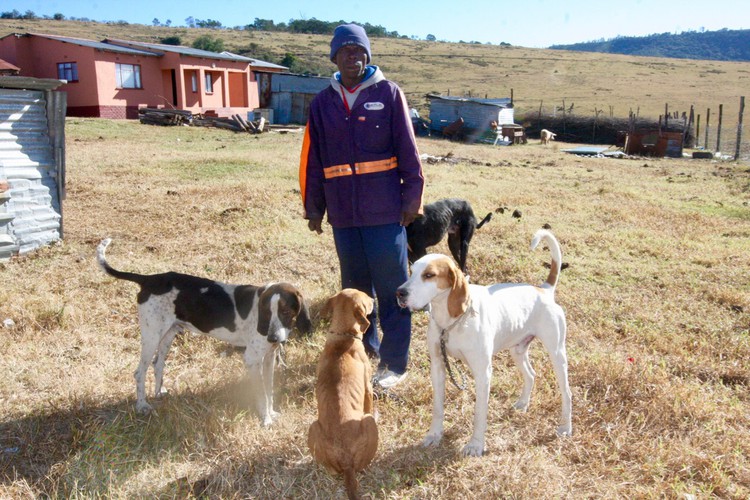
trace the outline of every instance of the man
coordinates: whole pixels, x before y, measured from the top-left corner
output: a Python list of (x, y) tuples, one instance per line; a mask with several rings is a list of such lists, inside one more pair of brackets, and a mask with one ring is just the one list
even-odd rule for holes
[[(311, 104), (301, 155), (300, 182), (304, 211), (310, 230), (322, 234), (322, 221), (325, 213), (332, 228), (340, 267), (342, 288), (356, 288), (377, 299), (377, 309), (369, 316), (370, 326), (364, 336), (365, 349), (369, 356), (380, 360), (373, 382), (386, 389), (402, 381), (406, 374), (411, 333), (411, 318), (409, 312), (398, 307), (394, 291), (408, 278), (407, 240), (405, 228), (421, 213), (424, 180), (406, 100), (399, 87), (386, 79), (378, 67), (371, 64), (370, 43), (363, 28), (354, 24), (344, 24), (336, 27), (331, 43), (330, 59), (338, 68), (328, 87), (317, 95)], [(378, 317), (382, 331), (382, 342), (378, 336), (377, 321)]]

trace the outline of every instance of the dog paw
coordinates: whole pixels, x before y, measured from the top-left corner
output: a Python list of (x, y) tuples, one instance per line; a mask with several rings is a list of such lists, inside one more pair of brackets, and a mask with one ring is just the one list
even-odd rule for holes
[(462, 450), (462, 455), (468, 457), (479, 457), (483, 455), (484, 451), (484, 444), (471, 440)]
[(560, 437), (568, 437), (572, 435), (572, 426), (566, 425), (562, 425), (557, 428), (557, 436)]
[(265, 415), (262, 420), (262, 426), (264, 427), (268, 427), (272, 425), (273, 423), (273, 419), (271, 415), (269, 414), (267, 415)]
[(528, 400), (526, 401), (518, 399), (520, 400), (516, 401), (514, 405), (513, 404), (514, 409), (520, 412), (526, 412), (528, 408), (529, 404)]
[(148, 415), (153, 411), (153, 407), (148, 403), (145, 401), (137, 401), (135, 407), (136, 411), (138, 414), (143, 416)]
[(422, 443), (422, 447), (427, 447), (438, 446), (442, 438), (442, 434), (428, 434), (424, 439)]

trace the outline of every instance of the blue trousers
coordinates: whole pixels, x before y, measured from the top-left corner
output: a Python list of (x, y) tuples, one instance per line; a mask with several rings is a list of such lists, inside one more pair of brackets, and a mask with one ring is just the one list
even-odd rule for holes
[[(353, 288), (364, 292), (376, 299), (376, 307), (369, 317), (370, 325), (364, 336), (364, 345), (369, 354), (379, 355), (380, 359), (379, 367), (387, 368), (396, 373), (405, 373), (408, 361), (408, 353), (411, 337), (411, 314), (408, 309), (401, 309), (396, 300), (395, 290), (408, 279), (408, 262), (407, 241), (405, 228), (398, 223), (375, 226), (340, 228), (333, 228), (333, 234), (340, 265), (342, 288)], [(382, 341), (379, 337), (377, 325), (378, 319), (382, 330)]]

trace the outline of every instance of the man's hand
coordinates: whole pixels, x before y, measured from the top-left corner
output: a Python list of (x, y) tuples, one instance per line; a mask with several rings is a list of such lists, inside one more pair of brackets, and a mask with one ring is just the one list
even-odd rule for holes
[(312, 231), (316, 232), (318, 234), (322, 234), (323, 230), (322, 229), (322, 219), (309, 219), (308, 222), (308, 228)]
[(400, 225), (406, 227), (410, 225), (419, 215), (418, 213), (412, 212), (402, 212), (401, 217)]

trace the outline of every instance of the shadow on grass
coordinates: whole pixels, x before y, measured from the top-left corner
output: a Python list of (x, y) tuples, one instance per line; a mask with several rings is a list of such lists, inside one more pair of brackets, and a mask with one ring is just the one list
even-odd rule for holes
[[(155, 411), (144, 417), (135, 412), (133, 398), (110, 402), (89, 398), (71, 400), (63, 407), (52, 407), (24, 415), (5, 415), (0, 422), (0, 484), (8, 485), (24, 480), (36, 490), (49, 494), (66, 496), (77, 491), (106, 492), (112, 478), (127, 478), (145, 466), (157, 464), (165, 452), (189, 453), (198, 442), (207, 447), (224, 434), (225, 426), (246, 414), (257, 420), (250, 381), (246, 372), (236, 379), (196, 390), (186, 388), (177, 393), (149, 399)], [(315, 367), (298, 366), (276, 371), (276, 406), (284, 406), (289, 400), (313, 389), (306, 380)]]
[[(67, 497), (83, 494), (105, 495), (147, 470), (157, 469), (165, 457), (194, 454), (198, 450), (209, 450), (225, 446), (225, 437), (239, 418), (256, 419), (247, 373), (235, 379), (194, 390), (186, 388), (161, 398), (150, 399), (156, 412), (148, 416), (139, 416), (134, 409), (134, 397), (107, 402), (93, 397), (68, 401), (65, 407), (50, 407), (32, 414), (4, 416), (0, 423), (0, 483), (7, 486), (23, 480), (40, 495)], [(306, 444), (307, 430), (306, 425), (293, 439), (267, 443), (247, 450), (227, 450), (209, 459), (210, 468), (198, 477), (187, 474), (171, 481), (158, 491), (143, 491), (144, 495), (175, 497), (233, 496), (240, 492), (252, 493), (254, 498), (287, 498), (329, 493), (338, 497), (343, 480), (329, 474), (310, 457)], [(359, 475), (362, 492), (385, 494), (427, 481), (430, 475), (460, 459), (458, 452), (449, 445), (427, 449), (414, 444), (378, 453), (368, 469)], [(315, 364), (298, 360), (276, 372), (275, 397), (277, 409), (283, 414), (304, 399), (313, 397)]]
[[(329, 473), (323, 466), (315, 462), (305, 448), (281, 442), (277, 448), (251, 451), (249, 457), (233, 456), (196, 478), (185, 476), (176, 479), (157, 492), (148, 492), (159, 497), (179, 497), (212, 498), (235, 497), (243, 495), (258, 499), (301, 498), (342, 498), (346, 497), (342, 476)], [(391, 493), (418, 488), (441, 470), (453, 468), (455, 463), (462, 459), (458, 450), (448, 446), (427, 448), (414, 444), (386, 452), (379, 452), (368, 468), (358, 474), (361, 494), (366, 497), (389, 497)], [(307, 429), (302, 436), (306, 442)]]
[[(245, 410), (237, 397), (246, 387), (247, 380), (243, 377), (236, 381), (212, 387), (200, 392), (187, 391), (155, 401), (156, 414), (141, 416), (135, 413), (133, 399), (101, 404), (92, 398), (72, 400), (66, 408), (49, 408), (29, 415), (5, 417), (0, 424), (0, 481), (5, 484), (22, 479), (42, 490), (56, 489), (62, 476), (70, 476), (71, 468), (83, 468), (82, 460), (100, 463), (102, 468), (108, 472), (116, 468), (118, 463), (135, 460), (139, 462), (154, 461), (162, 450), (183, 446), (184, 440), (195, 430), (191, 428), (199, 417), (205, 426), (206, 414), (212, 412), (240, 412)], [(165, 407), (179, 407), (179, 411), (174, 411)], [(101, 480), (106, 481), (109, 476), (107, 472)]]

